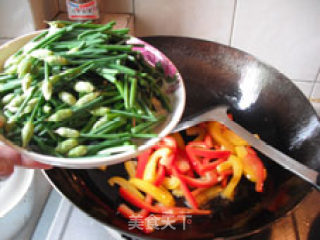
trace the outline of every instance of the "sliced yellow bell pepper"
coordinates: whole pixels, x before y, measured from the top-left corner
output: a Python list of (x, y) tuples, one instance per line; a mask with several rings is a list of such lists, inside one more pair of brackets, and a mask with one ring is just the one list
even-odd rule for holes
[(172, 194), (177, 197), (183, 197), (184, 195), (184, 193), (180, 187), (172, 190)]
[(156, 200), (161, 203), (165, 206), (173, 206), (175, 205), (175, 201), (171, 193), (164, 189), (165, 188), (160, 188), (147, 181), (145, 181), (141, 179), (136, 178), (132, 178), (128, 181), (131, 183), (137, 188), (142, 191), (150, 195)]
[(97, 168), (102, 171), (108, 170), (107, 169), (107, 164), (106, 166), (101, 166)]
[(203, 141), (205, 134), (206, 130), (202, 128), (197, 126), (195, 126), (193, 127), (187, 128), (186, 130), (186, 134), (189, 136), (199, 135), (192, 141)]
[(130, 178), (135, 177), (136, 173), (136, 161), (129, 160), (131, 161), (126, 161), (124, 164), (126, 170)]
[[(244, 159), (247, 157), (248, 152), (247, 152), (245, 147), (241, 146), (237, 146), (235, 149), (238, 157), (242, 160), (243, 164), (243, 169), (245, 177), (249, 180), (253, 182), (256, 182), (257, 180), (257, 174), (256, 170), (253, 165), (245, 164), (248, 162)], [(263, 179), (265, 180), (267, 176), (267, 172), (265, 168), (263, 171), (264, 172), (264, 176)]]
[(226, 139), (231, 143), (236, 146), (245, 146), (249, 145), (245, 140), (240, 137), (232, 131), (228, 129), (225, 129), (222, 133), (223, 137), (224, 135)]
[(129, 191), (136, 196), (141, 199), (145, 199), (144, 195), (131, 183), (125, 179), (121, 177), (113, 177), (109, 179), (108, 182), (111, 186), (114, 186), (114, 184), (118, 184), (119, 186), (124, 188), (125, 189)]
[(251, 181), (256, 183), (256, 190), (260, 192), (261, 192), (263, 187), (263, 183), (266, 178), (267, 174), (267, 172), (263, 164), (260, 159), (253, 150), (249, 147), (241, 146), (237, 146), (235, 149), (237, 155), (241, 160), (243, 164), (243, 171), (246, 178)]
[(176, 141), (179, 148), (183, 150), (185, 149), (185, 144), (183, 139), (180, 133), (177, 132), (170, 135), (170, 136), (174, 138)]
[(179, 179), (174, 176), (170, 176), (172, 177), (165, 177), (162, 184), (166, 189), (168, 189), (172, 190), (178, 188), (180, 186), (180, 182)]
[(227, 161), (230, 161), (231, 165), (232, 163), (233, 174), (231, 179), (225, 189), (222, 191), (221, 196), (228, 199), (233, 200), (234, 194), (235, 189), (239, 182), (242, 176), (243, 170), (242, 162), (241, 159), (234, 155), (231, 155)]
[(217, 197), (222, 192), (223, 188), (220, 186), (214, 186), (207, 189), (206, 189), (199, 194), (195, 196), (197, 202), (199, 206), (203, 206), (204, 205), (209, 201)]
[(217, 122), (209, 122), (208, 125), (208, 130), (211, 136), (214, 140), (216, 142), (227, 150), (234, 152), (234, 147), (232, 143), (228, 141), (229, 140), (222, 134), (224, 130), (223, 127), (223, 125)]
[(157, 170), (158, 162), (162, 160), (162, 161), (166, 161), (168, 158), (168, 157), (172, 152), (171, 148), (163, 147), (154, 152), (149, 158), (149, 159), (144, 171), (143, 180), (151, 182), (154, 182), (156, 178), (156, 174)]
[(220, 174), (221, 173), (232, 168), (232, 163), (230, 161), (226, 161), (222, 163), (217, 166), (217, 170)]
[(243, 165), (243, 172), (246, 178), (251, 181), (254, 182), (256, 181), (256, 175), (253, 170), (254, 169), (246, 165), (244, 160), (248, 154), (245, 147), (243, 146), (238, 146), (234, 148), (236, 149), (235, 150), (237, 155), (242, 161)]

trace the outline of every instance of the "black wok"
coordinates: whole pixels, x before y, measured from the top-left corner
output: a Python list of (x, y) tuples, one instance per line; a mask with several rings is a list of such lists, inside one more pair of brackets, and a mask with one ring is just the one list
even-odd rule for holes
[[(174, 62), (180, 71), (185, 81), (187, 96), (187, 102), (184, 116), (188, 116), (211, 105), (224, 103), (230, 105), (236, 121), (252, 132), (258, 133), (262, 139), (294, 158), (315, 169), (320, 170), (320, 126), (319, 119), (309, 102), (290, 80), (273, 68), (261, 62), (252, 56), (238, 50), (212, 42), (180, 37), (151, 37), (143, 39), (158, 48)], [(122, 164), (109, 167), (106, 172), (98, 170), (69, 170), (58, 168), (46, 171), (47, 176), (57, 189), (77, 206), (91, 216), (105, 224), (116, 229), (129, 236), (154, 239), (210, 239), (218, 237), (231, 238), (249, 235), (260, 231), (290, 211), (304, 198), (311, 188), (308, 184), (279, 167), (266, 158), (261, 156), (268, 170), (268, 176), (265, 187), (265, 191), (261, 194), (255, 193), (253, 184), (243, 180), (237, 189), (235, 201), (231, 203), (218, 199), (212, 202), (213, 215), (209, 217), (192, 217), (192, 223), (187, 225), (185, 230), (178, 226), (176, 230), (168, 229), (157, 231), (147, 236), (138, 230), (128, 232), (128, 221), (119, 216), (116, 212), (120, 199), (115, 188), (111, 188), (107, 183), (109, 176), (120, 175), (125, 176)]]

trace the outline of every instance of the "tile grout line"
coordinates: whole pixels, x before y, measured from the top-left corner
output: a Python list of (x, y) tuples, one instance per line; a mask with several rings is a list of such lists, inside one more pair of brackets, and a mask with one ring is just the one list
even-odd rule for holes
[(231, 46), (232, 42), (234, 29), (235, 23), (236, 14), (237, 6), (237, 0), (234, 0), (234, 3), (233, 12), (231, 26), (230, 33), (229, 44), (227, 45)]
[(134, 18), (135, 16), (135, 0), (133, 0), (131, 1), (132, 7), (132, 11)]
[(317, 81), (317, 80), (320, 76), (320, 68), (319, 68), (317, 73), (313, 82), (313, 86), (312, 86), (309, 98), (311, 99), (313, 94), (313, 92), (315, 88)]
[(300, 79), (291, 79), (289, 78), (291, 81), (296, 82), (310, 83), (314, 83), (314, 80)]

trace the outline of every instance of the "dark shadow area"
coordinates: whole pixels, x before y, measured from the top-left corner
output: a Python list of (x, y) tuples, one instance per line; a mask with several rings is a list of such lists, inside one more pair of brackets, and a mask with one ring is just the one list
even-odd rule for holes
[(308, 236), (308, 240), (319, 240), (320, 238), (320, 213), (319, 213), (312, 223), (310, 229)]

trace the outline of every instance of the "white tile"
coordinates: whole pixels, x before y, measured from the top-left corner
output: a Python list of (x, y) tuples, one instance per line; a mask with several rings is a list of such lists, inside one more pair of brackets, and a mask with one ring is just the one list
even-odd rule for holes
[(228, 44), (230, 36), (234, 6), (234, 0), (196, 0), (155, 0), (151, 1), (141, 0), (134, 0), (135, 18), (135, 30), (137, 36), (158, 35), (166, 35), (185, 36), (205, 39)]
[(320, 65), (320, 0), (270, 0), (266, 1), (246, 0), (238, 0), (235, 21), (232, 43), (233, 46), (242, 49), (255, 55), (259, 58), (275, 67), (292, 79), (301, 79), (314, 80)]
[(311, 97), (310, 99), (312, 104), (314, 108), (318, 114), (319, 116), (320, 114), (320, 83), (316, 82), (312, 92)]
[(320, 117), (320, 103), (316, 103), (312, 102), (312, 104), (315, 110)]
[(303, 81), (293, 81), (293, 82), (302, 92), (307, 98), (309, 98), (312, 90), (313, 84), (313, 82)]
[(316, 82), (312, 92), (311, 97), (313, 99), (319, 99), (319, 104), (320, 102), (320, 83), (317, 82), (317, 84)]
[(15, 37), (29, 32), (35, 30), (30, 6), (29, 1), (21, 0), (16, 0), (14, 1), (0, 1), (0, 37)]

